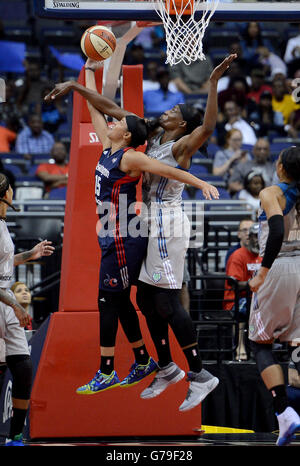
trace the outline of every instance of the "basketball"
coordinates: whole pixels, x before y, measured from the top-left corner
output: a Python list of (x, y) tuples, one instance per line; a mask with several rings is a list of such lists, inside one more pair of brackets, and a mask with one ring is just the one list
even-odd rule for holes
[(116, 45), (116, 38), (114, 34), (107, 28), (103, 26), (97, 25), (98, 26), (93, 26), (87, 29), (82, 36), (81, 41), (81, 48), (84, 54), (89, 58), (93, 60), (98, 61), (104, 60), (110, 57), (113, 53), (115, 49)]

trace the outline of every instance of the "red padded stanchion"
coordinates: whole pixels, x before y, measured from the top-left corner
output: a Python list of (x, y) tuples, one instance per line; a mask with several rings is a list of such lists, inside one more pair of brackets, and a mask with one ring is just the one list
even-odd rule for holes
[[(101, 151), (101, 147), (89, 118), (86, 102), (75, 92), (74, 101), (70, 167), (65, 219), (59, 311), (51, 316), (49, 327), (32, 391), (30, 410), (30, 438), (65, 437), (154, 436), (188, 436), (198, 435), (201, 424), (201, 410), (200, 406), (187, 413), (179, 413), (178, 408), (186, 396), (188, 385), (184, 380), (168, 388), (166, 392), (152, 400), (141, 400), (139, 394), (151, 381), (152, 375), (132, 388), (115, 388), (92, 396), (76, 395), (75, 390), (93, 377), (99, 366), (100, 355), (99, 340), (99, 316), (97, 306), (99, 263), (101, 259), (96, 232), (97, 217), (94, 196), (94, 171)], [(127, 67), (123, 66), (124, 104), (125, 108), (142, 116), (142, 66)], [(121, 329), (119, 329), (115, 359), (116, 370), (121, 379), (126, 376), (133, 361), (133, 352)], [(185, 359), (171, 331), (171, 344), (173, 358), (183, 369), (187, 370)], [(156, 358), (155, 350), (142, 315), (138, 312), (143, 335), (149, 352)], [(97, 71), (96, 76), (97, 82), (102, 83), (101, 71)], [(84, 82), (83, 70), (78, 81)]]
[[(89, 380), (98, 367), (99, 361), (98, 332), (98, 317), (96, 312), (53, 313), (50, 321), (47, 338), (37, 374), (31, 399), (30, 433), (32, 438), (117, 436), (192, 436), (200, 434), (193, 430), (201, 427), (201, 409), (197, 408), (185, 413), (179, 413), (178, 408), (186, 396), (188, 383), (184, 380), (169, 388), (157, 398), (150, 400), (142, 400), (139, 395), (151, 381), (152, 376), (130, 388), (115, 388), (102, 393), (88, 396), (75, 394), (75, 389)], [(133, 353), (127, 340), (120, 327), (119, 331), (115, 357), (117, 371), (120, 378), (125, 377), (133, 360)], [(151, 354), (155, 354), (153, 345), (148, 335), (143, 316), (139, 313), (142, 332)], [(179, 365), (186, 370), (185, 362), (181, 352), (171, 336), (173, 354)]]

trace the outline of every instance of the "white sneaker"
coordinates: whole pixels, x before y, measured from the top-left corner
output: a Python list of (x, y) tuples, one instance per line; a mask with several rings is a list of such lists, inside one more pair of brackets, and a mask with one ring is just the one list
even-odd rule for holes
[(153, 380), (149, 386), (141, 393), (140, 397), (143, 399), (148, 399), (153, 398), (157, 396), (163, 392), (169, 385), (174, 384), (182, 380), (186, 373), (178, 367), (174, 362), (170, 362), (168, 365), (163, 368), (159, 368)]
[(198, 373), (192, 372), (188, 372), (188, 379), (190, 383), (186, 398), (179, 408), (181, 412), (187, 411), (195, 407), (201, 403), (211, 391), (213, 391), (219, 383), (219, 379), (208, 372), (204, 368)]
[(279, 426), (279, 436), (276, 442), (276, 446), (282, 446), (287, 445), (295, 438), (294, 435), (295, 432), (300, 431), (300, 418), (297, 412), (291, 407), (287, 407), (284, 412), (276, 416), (278, 420)]

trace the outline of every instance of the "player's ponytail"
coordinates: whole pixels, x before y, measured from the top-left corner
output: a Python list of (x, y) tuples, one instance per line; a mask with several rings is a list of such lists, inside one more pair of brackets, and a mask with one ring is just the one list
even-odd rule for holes
[(6, 174), (0, 173), (0, 201), (3, 202), (13, 209), (14, 211), (18, 211), (20, 210), (16, 208), (5, 199), (3, 198), (5, 195), (5, 194), (9, 188), (10, 184), (8, 177), (5, 175)]
[(300, 147), (293, 146), (283, 150), (280, 155), (281, 155), (281, 162), (286, 173), (289, 178), (294, 181), (297, 187), (298, 191), (298, 195), (296, 201), (296, 210), (299, 217), (300, 215)]

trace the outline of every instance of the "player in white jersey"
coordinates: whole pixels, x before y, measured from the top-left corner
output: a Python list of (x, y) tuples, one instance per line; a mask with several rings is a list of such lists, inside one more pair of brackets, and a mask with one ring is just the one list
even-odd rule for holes
[(43, 256), (47, 256), (53, 254), (54, 248), (48, 240), (38, 243), (32, 250), (14, 255), (14, 245), (10, 236), (6, 223), (6, 211), (9, 206), (16, 210), (12, 204), (13, 192), (8, 179), (4, 174), (0, 173), (0, 337), (5, 341), (5, 351), (6, 363), (11, 372), (13, 381), (12, 390), (13, 414), (10, 424), (10, 431), (6, 442), (6, 446), (23, 446), (22, 433), (29, 403), (32, 377), (32, 365), (24, 329), (30, 322), (30, 316), (17, 301), (13, 293), (10, 289), (13, 279), (14, 266), (25, 263), (29, 260), (36, 260)]
[(253, 293), (249, 322), (249, 337), (258, 368), (265, 385), (273, 396), (274, 408), (279, 424), (279, 436), (277, 442), (279, 446), (288, 444), (293, 438), (295, 432), (300, 430), (300, 418), (298, 414), (289, 404), (285, 384), (283, 371), (272, 351), (272, 344), (275, 339), (288, 342), (290, 354), (298, 373), (300, 373), (299, 350), (295, 346), (300, 345), (300, 148), (293, 146), (281, 152), (277, 161), (277, 172), (279, 183), (264, 189), (260, 194), (261, 207), (259, 213), (260, 232), (259, 236), (260, 254), (263, 258), (261, 267), (256, 276), (248, 282)]
[[(198, 346), (196, 332), (190, 316), (183, 308), (180, 302), (179, 293), (182, 286), (185, 253), (189, 243), (189, 227), (188, 220), (181, 208), (183, 184), (158, 176), (146, 178), (143, 187), (144, 199), (148, 205), (150, 224), (150, 232), (148, 245), (147, 258), (142, 267), (138, 288), (137, 299), (139, 307), (146, 318), (148, 327), (157, 351), (159, 360), (159, 370), (152, 383), (141, 395), (143, 399), (156, 397), (168, 386), (184, 378), (184, 373), (172, 360), (168, 338), (168, 324), (171, 327), (186, 357), (190, 371), (188, 375), (190, 384), (187, 396), (179, 409), (184, 412), (195, 407), (216, 387), (219, 381), (203, 368)], [(214, 130), (218, 111), (217, 94), (217, 82), (237, 56), (234, 54), (229, 56), (218, 66), (213, 71), (210, 78), (210, 86), (204, 118), (202, 123), (200, 112), (190, 105), (180, 104), (165, 112), (159, 119), (160, 135), (148, 139), (147, 155), (172, 166), (188, 170), (194, 153), (205, 143)], [(54, 89), (46, 98), (47, 101), (64, 95), (71, 90), (76, 90), (94, 106), (103, 113), (120, 120), (129, 114), (112, 101), (74, 82), (57, 84)], [(202, 191), (206, 199), (218, 198), (217, 189), (203, 181)], [(158, 235), (151, 236), (151, 227), (154, 227)], [(170, 226), (170, 235), (166, 234), (166, 225)], [(171, 231), (175, 228), (180, 231), (179, 237), (177, 232)]]

